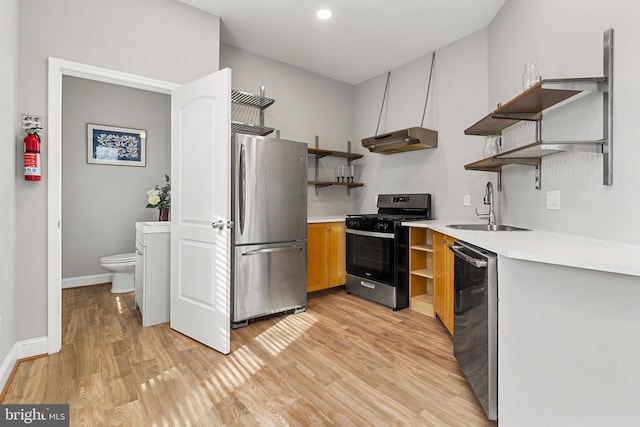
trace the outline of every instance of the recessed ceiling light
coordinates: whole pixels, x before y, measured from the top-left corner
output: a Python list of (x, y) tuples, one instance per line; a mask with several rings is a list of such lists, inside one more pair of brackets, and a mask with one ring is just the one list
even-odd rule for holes
[(327, 20), (331, 18), (333, 14), (330, 10), (326, 9), (321, 9), (316, 12), (316, 16), (320, 19), (325, 20)]

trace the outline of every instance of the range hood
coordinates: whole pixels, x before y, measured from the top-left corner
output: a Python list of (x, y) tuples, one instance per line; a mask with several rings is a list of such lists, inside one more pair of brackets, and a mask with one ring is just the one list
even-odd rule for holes
[(435, 131), (421, 127), (413, 127), (384, 134), (362, 139), (362, 145), (371, 152), (383, 154), (390, 154), (408, 151), (433, 148), (437, 148), (437, 131)]

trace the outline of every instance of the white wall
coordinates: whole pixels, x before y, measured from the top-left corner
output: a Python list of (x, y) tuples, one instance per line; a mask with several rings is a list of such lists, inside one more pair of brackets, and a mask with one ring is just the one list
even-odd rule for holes
[[(17, 124), (19, 120), (17, 115), (18, 27), (18, 0), (0, 0), (0, 55), (0, 94), (0, 146), (5, 155), (0, 156), (0, 197), (2, 204), (0, 211), (0, 296), (0, 315), (2, 325), (0, 331), (0, 366), (15, 342), (15, 291), (16, 287), (15, 272), (15, 186), (17, 174), (14, 164), (14, 155), (18, 131)], [(4, 388), (2, 378), (0, 378), (0, 389)]]
[[(99, 257), (135, 251), (135, 231), (134, 226), (136, 221), (158, 221), (158, 209), (147, 209), (147, 191), (155, 185), (163, 185), (170, 170), (167, 159), (167, 148), (170, 144), (170, 95), (163, 94), (72, 77), (63, 76), (62, 175), (62, 278), (68, 278), (107, 273), (99, 264)], [(87, 123), (140, 129), (146, 130), (146, 166), (142, 167), (87, 164)]]
[[(176, 83), (184, 83), (217, 70), (219, 54), (219, 18), (171, 0), (145, 0), (83, 1), (63, 0), (52, 2), (44, 0), (21, 0), (19, 4), (19, 47), (18, 112), (46, 116), (47, 57), (51, 56)], [(16, 305), (22, 309), (17, 313), (16, 340), (47, 335), (47, 142), (43, 137), (43, 181), (39, 183), (27, 183), (19, 181), (16, 187), (16, 235), (20, 236), (16, 249)]]
[[(386, 155), (368, 152), (361, 147), (360, 142), (363, 137), (374, 136), (385, 86), (386, 74), (356, 86), (354, 139), (362, 152), (366, 154), (362, 180), (367, 184), (358, 199), (358, 209), (363, 212), (374, 212), (377, 193), (407, 193), (424, 192), (432, 194), (433, 213), (435, 218), (447, 218), (468, 219), (474, 218), (473, 208), (478, 207), (483, 212), (482, 198), (486, 181), (495, 177), (487, 173), (464, 170), (464, 165), (481, 157), (482, 141), (464, 135), (463, 130), (487, 113), (487, 31), (482, 30), (437, 51), (430, 96), (423, 126), (438, 131), (438, 148)], [(429, 54), (410, 63), (391, 71), (389, 90), (378, 133), (420, 125), (423, 113), (431, 58)], [(465, 193), (471, 195), (471, 207), (462, 206)]]
[[(613, 186), (602, 186), (602, 155), (570, 153), (544, 158), (542, 165), (542, 191), (535, 191), (533, 183), (533, 169), (525, 166), (507, 166), (503, 175), (502, 210), (503, 222), (633, 244), (640, 244), (640, 227), (635, 226), (640, 208), (640, 200), (635, 196), (640, 178), (640, 170), (637, 166), (640, 150), (637, 136), (640, 132), (639, 109), (640, 88), (637, 84), (640, 57), (637, 53), (640, 33), (636, 18), (640, 13), (640, 3), (629, 0), (556, 1), (552, 0), (525, 1), (509, 0), (489, 26), (489, 108), (512, 98), (521, 92), (521, 79), (524, 61), (536, 60), (543, 78), (603, 76), (602, 54), (603, 32), (609, 28), (614, 28), (614, 49)], [(545, 114), (543, 122), (543, 138), (551, 140), (565, 138), (601, 137), (601, 94), (591, 94), (577, 101)], [(561, 210), (546, 210), (545, 198), (547, 190), (561, 190)]]
[[(280, 130), (281, 138), (302, 141), (314, 148), (315, 136), (319, 136), (319, 148), (347, 151), (347, 142), (350, 138), (353, 122), (353, 86), (316, 74), (222, 43), (220, 53), (220, 67), (232, 69), (232, 85), (234, 89), (259, 94), (260, 86), (265, 86), (266, 96), (276, 100), (274, 104), (265, 110), (265, 125)], [(314, 188), (309, 186), (308, 216), (343, 214), (354, 212), (354, 196), (348, 196), (345, 188), (328, 187), (321, 189), (315, 194)], [(339, 164), (347, 165), (345, 161), (332, 158), (323, 158), (321, 162), (321, 179), (334, 178), (335, 170)], [(240, 110), (238, 119), (242, 121), (242, 116), (251, 116)], [(309, 168), (310, 179), (313, 179), (314, 170)], [(309, 165), (313, 164), (314, 158), (309, 156)], [(353, 146), (360, 145), (354, 142)]]

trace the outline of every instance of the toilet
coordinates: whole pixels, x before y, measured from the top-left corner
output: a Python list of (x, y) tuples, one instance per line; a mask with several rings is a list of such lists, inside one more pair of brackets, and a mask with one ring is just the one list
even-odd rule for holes
[(113, 272), (111, 293), (119, 293), (134, 292), (134, 277), (136, 261), (136, 257), (135, 253), (126, 253), (124, 254), (120, 254), (108, 256), (100, 258), (100, 266), (105, 269)]

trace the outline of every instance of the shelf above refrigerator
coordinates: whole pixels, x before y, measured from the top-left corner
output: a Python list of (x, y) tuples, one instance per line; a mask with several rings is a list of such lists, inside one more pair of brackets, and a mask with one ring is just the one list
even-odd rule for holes
[(262, 126), (244, 123), (235, 121), (231, 121), (231, 128), (232, 132), (253, 135), (264, 136), (268, 135), (276, 129), (273, 128)]

